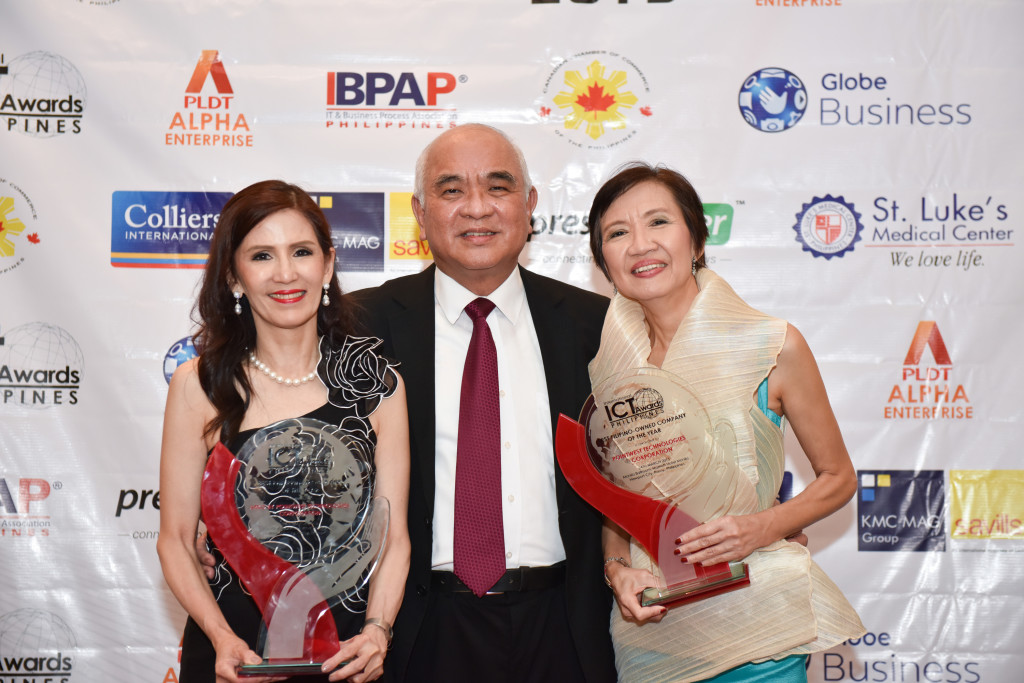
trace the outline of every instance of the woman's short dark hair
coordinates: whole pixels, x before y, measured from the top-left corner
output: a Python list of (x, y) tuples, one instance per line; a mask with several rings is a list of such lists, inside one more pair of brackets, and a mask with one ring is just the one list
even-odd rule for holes
[(634, 187), (643, 182), (657, 182), (670, 191), (682, 213), (690, 233), (695, 253), (699, 253), (696, 265), (701, 268), (706, 266), (704, 248), (708, 235), (708, 231), (704, 215), (703, 205), (697, 192), (690, 182), (680, 173), (661, 165), (655, 166), (642, 162), (632, 162), (619, 169), (614, 176), (604, 183), (595, 195), (589, 215), (590, 245), (595, 263), (610, 281), (609, 274), (602, 250), (603, 242), (601, 223), (605, 214), (613, 202)]
[[(195, 342), (199, 354), (198, 373), (202, 387), (218, 414), (207, 427), (207, 435), (220, 429), (222, 440), (230, 439), (236, 434), (249, 404), (252, 390), (242, 363), (256, 343), (256, 330), (249, 304), (245, 298), (241, 299), (242, 313), (234, 314), (235, 300), (228, 280), (235, 278), (234, 257), (243, 240), (258, 225), (272, 214), (289, 209), (297, 211), (305, 217), (313, 228), (318, 244), (326, 255), (333, 246), (330, 225), (316, 202), (302, 188), (279, 180), (267, 180), (250, 185), (233, 196), (224, 206), (212, 236), (208, 258), (193, 316), (198, 326)], [(336, 274), (332, 276), (328, 289), (330, 305), (317, 308), (317, 333), (326, 336), (333, 345), (339, 343), (353, 328), (353, 312), (343, 299)]]

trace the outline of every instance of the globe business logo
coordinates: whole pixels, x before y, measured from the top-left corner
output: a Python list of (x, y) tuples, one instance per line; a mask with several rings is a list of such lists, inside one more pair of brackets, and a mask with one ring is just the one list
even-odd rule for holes
[(807, 92), (801, 79), (789, 71), (779, 68), (763, 68), (753, 73), (745, 79), (739, 94), (739, 107), (745, 121), (751, 126), (763, 132), (781, 132), (794, 126), (802, 117), (806, 110), (808, 102)]
[(55, 680), (58, 675), (61, 681), (69, 681), (72, 670), (72, 659), (69, 653), (77, 647), (77, 639), (65, 621), (57, 615), (43, 610), (23, 608), (8, 613), (0, 617), (0, 677), (11, 676), (10, 680), (36, 680), (46, 676), (45, 680)]
[(75, 65), (60, 55), (43, 51), (36, 51), (14, 58), (8, 65), (0, 66), (0, 123), (7, 132), (14, 130), (34, 137), (47, 138), (70, 133), (76, 134), (81, 132), (81, 121), (85, 107), (87, 91), (84, 79)]
[(194, 345), (192, 337), (185, 337), (177, 341), (170, 347), (165, 355), (163, 363), (163, 373), (166, 381), (169, 383), (176, 369), (189, 360), (196, 357), (198, 354)]
[(82, 351), (76, 340), (67, 332), (58, 326), (40, 322), (34, 322), (14, 328), (0, 337), (0, 407), (19, 406), (34, 408), (46, 408), (56, 405), (74, 405), (78, 403), (78, 393), (84, 360)]

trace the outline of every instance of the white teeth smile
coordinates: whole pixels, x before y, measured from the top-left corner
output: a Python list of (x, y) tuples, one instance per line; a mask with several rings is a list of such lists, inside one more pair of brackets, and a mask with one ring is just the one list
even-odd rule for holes
[(289, 301), (294, 300), (300, 298), (305, 295), (305, 292), (295, 292), (297, 293), (283, 294), (272, 294), (269, 296), (273, 299), (283, 301)]
[(648, 265), (642, 266), (632, 270), (632, 273), (636, 274), (641, 273), (660, 268), (664, 268), (666, 264), (650, 264)]
[(467, 237), (488, 236), (497, 234), (493, 232), (466, 232), (463, 236)]

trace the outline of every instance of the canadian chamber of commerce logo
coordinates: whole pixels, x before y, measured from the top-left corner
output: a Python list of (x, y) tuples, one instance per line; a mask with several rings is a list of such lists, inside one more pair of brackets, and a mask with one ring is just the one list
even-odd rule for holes
[(763, 132), (774, 133), (789, 130), (805, 117), (814, 121), (813, 109), (817, 114), (816, 124), (823, 128), (835, 126), (858, 126), (873, 127), (906, 126), (936, 127), (969, 125), (973, 119), (970, 102), (921, 101), (918, 83), (914, 83), (913, 102), (907, 102), (895, 91), (889, 77), (883, 74), (859, 71), (855, 73), (827, 72), (821, 76), (819, 84), (823, 93), (814, 106), (811, 102), (805, 82), (793, 73), (783, 68), (771, 67), (757, 70), (744, 80), (739, 93), (739, 108), (744, 120), (751, 126)]
[(4, 407), (19, 406), (38, 408), (77, 404), (84, 362), (82, 350), (75, 339), (67, 332), (58, 326), (40, 322), (33, 322), (0, 332), (0, 402)]
[(327, 73), (326, 112), (326, 128), (342, 130), (365, 129), (428, 129), (432, 130), (454, 128), (458, 122), (458, 111), (452, 101), (457, 88), (469, 80), (467, 75), (441, 71), (424, 70), (403, 72), (381, 71), (332, 71)]
[(1024, 470), (950, 470), (950, 499), (951, 539), (956, 540), (1024, 540)]
[(39, 683), (70, 683), (73, 670), (73, 654), (77, 646), (77, 638), (64, 619), (51, 612), (39, 609), (21, 608), (0, 616), (0, 681)]
[(35, 51), (13, 58), (9, 63), (4, 63), (4, 56), (0, 53), (0, 120), (5, 131), (16, 131), (34, 137), (45, 138), (80, 133), (87, 100), (87, 92), (84, 78), (75, 65), (62, 56), (44, 51)]
[(816, 258), (823, 257), (827, 260), (836, 257), (841, 257), (853, 250), (856, 242), (861, 239), (862, 225), (859, 214), (852, 203), (845, 200), (843, 196), (835, 197), (827, 194), (823, 197), (815, 197), (808, 203), (804, 204), (796, 216), (796, 222), (793, 228), (796, 233), (796, 241), (802, 244), (802, 250), (809, 252)]
[(955, 382), (953, 376), (953, 364), (943, 336), (935, 321), (920, 321), (910, 343), (901, 371), (900, 382), (893, 384), (883, 410), (883, 418), (890, 420), (919, 420), (970, 419), (974, 417), (974, 410), (963, 384)]
[(165, 354), (163, 362), (163, 373), (165, 380), (169, 383), (176, 369), (189, 360), (196, 357), (198, 354), (191, 336), (187, 336), (174, 342)]
[(211, 238), (222, 208), (232, 194), (227, 192), (175, 192), (115, 191), (112, 195), (111, 244), (111, 265), (115, 267), (138, 268), (201, 268), (205, 265)]
[(749, 75), (740, 88), (739, 97), (739, 107), (744, 120), (751, 126), (763, 132), (780, 132), (795, 126), (805, 113), (808, 102), (807, 90), (798, 76), (784, 69), (778, 68), (763, 68)]
[(10, 272), (25, 263), (27, 254), (40, 244), (41, 239), (35, 224), (37, 216), (33, 203), (21, 188), (4, 178), (0, 178), (0, 275)]
[(244, 113), (238, 111), (235, 101), (236, 97), (226, 69), (217, 50), (203, 50), (195, 66), (184, 93), (182, 107), (175, 111), (165, 135), (164, 142), (166, 146), (205, 147), (252, 147), (254, 138), (249, 120)]
[(384, 268), (385, 236), (385, 211), (386, 195), (382, 192), (336, 192), (332, 193), (315, 193), (311, 195), (318, 204), (330, 224), (336, 259), (335, 270), (349, 272), (381, 272)]
[(52, 529), (50, 515), (46, 513), (45, 502), (54, 490), (60, 490), (63, 485), (58, 481), (51, 483), (44, 479), (23, 477), (18, 479), (10, 478), (0, 478), (0, 538), (7, 539), (49, 537)]
[(647, 79), (633, 61), (618, 53), (601, 50), (594, 50), (577, 54), (563, 61), (549, 74), (545, 83), (539, 111), (541, 118), (558, 125), (554, 132), (574, 146), (591, 149), (602, 149), (622, 144), (636, 135), (639, 121), (655, 114), (647, 100), (651, 91)]
[(864, 551), (945, 551), (945, 500), (944, 473), (940, 470), (907, 471), (903, 470), (859, 470), (858, 505), (858, 550)]

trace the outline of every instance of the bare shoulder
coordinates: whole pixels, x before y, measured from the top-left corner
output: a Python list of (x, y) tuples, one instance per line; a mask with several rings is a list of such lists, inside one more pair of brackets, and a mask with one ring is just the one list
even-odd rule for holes
[(184, 419), (191, 423), (204, 425), (216, 415), (216, 410), (207, 397), (202, 387), (198, 372), (198, 358), (194, 358), (179, 366), (175, 371), (170, 382), (167, 400), (167, 415), (173, 415), (180, 419)]

